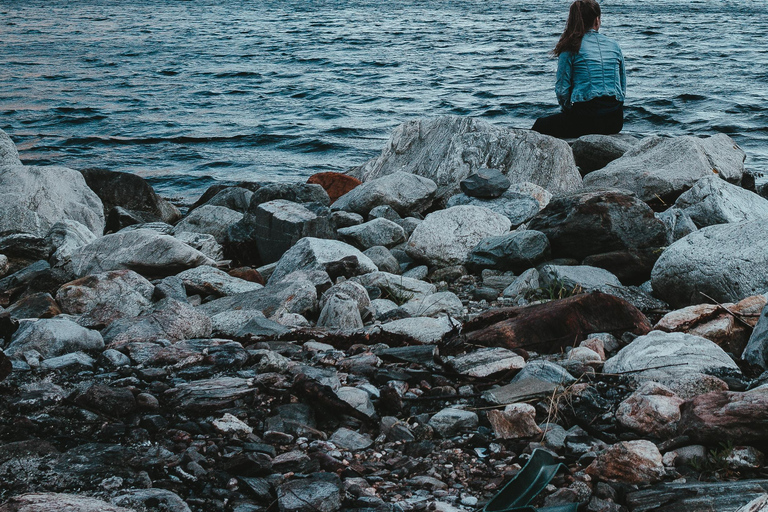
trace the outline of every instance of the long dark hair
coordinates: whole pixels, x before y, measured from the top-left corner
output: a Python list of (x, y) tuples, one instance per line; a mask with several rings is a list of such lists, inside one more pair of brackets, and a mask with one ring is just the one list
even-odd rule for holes
[(595, 21), (601, 14), (600, 5), (594, 0), (576, 0), (571, 4), (565, 29), (554, 49), (553, 54), (557, 56), (564, 52), (578, 52), (580, 48), (582, 39), (586, 32), (594, 26)]

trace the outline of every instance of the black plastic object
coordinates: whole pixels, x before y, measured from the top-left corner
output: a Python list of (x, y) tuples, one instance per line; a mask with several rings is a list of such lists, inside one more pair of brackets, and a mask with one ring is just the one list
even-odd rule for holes
[(528, 505), (549, 483), (560, 469), (568, 470), (564, 464), (556, 462), (553, 454), (541, 449), (536, 449), (520, 472), (502, 488), (500, 492), (483, 508), (483, 512), (575, 512), (578, 507), (578, 503), (536, 509)]

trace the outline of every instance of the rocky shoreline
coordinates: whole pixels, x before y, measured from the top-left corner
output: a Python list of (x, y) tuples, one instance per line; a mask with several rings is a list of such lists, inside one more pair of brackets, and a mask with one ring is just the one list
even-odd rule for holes
[(538, 507), (572, 506), (588, 512), (768, 510), (768, 306), (768, 182), (744, 169), (745, 154), (730, 138), (586, 136), (570, 143), (525, 130), (507, 129), (470, 117), (408, 121), (396, 129), (380, 156), (345, 174), (322, 173), (301, 184), (249, 183), (212, 186), (195, 204), (180, 208), (159, 197), (141, 177), (107, 170), (23, 166), (13, 140), (0, 130), (0, 506), (0, 511), (339, 511), (502, 510), (487, 504), (525, 465), (536, 448), (546, 450), (567, 467), (518, 504)]

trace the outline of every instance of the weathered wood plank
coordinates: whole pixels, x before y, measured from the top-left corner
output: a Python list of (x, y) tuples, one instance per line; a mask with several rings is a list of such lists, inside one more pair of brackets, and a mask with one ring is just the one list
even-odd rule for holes
[(735, 512), (740, 508), (761, 495), (768, 493), (768, 480), (745, 480), (732, 482), (709, 482), (671, 483), (659, 485), (652, 488), (633, 492), (628, 494), (626, 500), (630, 512), (644, 512), (648, 511), (667, 512)]

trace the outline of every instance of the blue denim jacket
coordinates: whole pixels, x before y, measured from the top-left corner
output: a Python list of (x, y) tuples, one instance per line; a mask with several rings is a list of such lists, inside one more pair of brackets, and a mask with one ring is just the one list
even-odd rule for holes
[(579, 53), (564, 52), (559, 55), (556, 84), (555, 89), (559, 104), (565, 109), (570, 108), (573, 103), (585, 102), (598, 97), (608, 96), (615, 97), (619, 102), (624, 102), (626, 91), (626, 77), (624, 59), (621, 49), (616, 42), (594, 30), (590, 30), (584, 35)]

